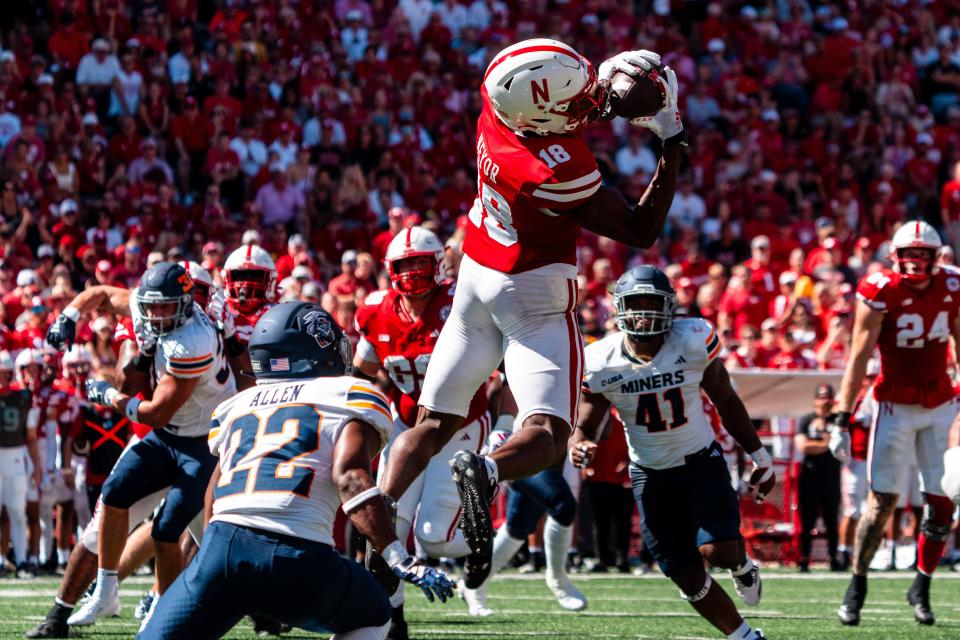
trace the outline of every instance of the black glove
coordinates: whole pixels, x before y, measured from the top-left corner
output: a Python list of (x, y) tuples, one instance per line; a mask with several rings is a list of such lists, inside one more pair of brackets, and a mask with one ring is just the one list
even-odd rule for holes
[(52, 324), (48, 330), (46, 336), (46, 341), (50, 346), (59, 351), (68, 351), (73, 344), (75, 339), (77, 322), (65, 313), (61, 313)]

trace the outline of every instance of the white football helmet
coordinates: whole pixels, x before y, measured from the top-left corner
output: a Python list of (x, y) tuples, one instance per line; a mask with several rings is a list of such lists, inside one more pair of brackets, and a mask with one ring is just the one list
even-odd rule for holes
[(237, 249), (230, 254), (225, 262), (223, 270), (223, 279), (226, 291), (226, 298), (229, 304), (241, 313), (253, 313), (275, 297), (277, 276), (274, 261), (266, 251), (257, 245), (250, 244)]
[(497, 53), (486, 70), (483, 83), (492, 105), (500, 120), (515, 132), (531, 132), (541, 135), (552, 133), (570, 133), (600, 117), (608, 84), (599, 82), (593, 65), (571, 47), (557, 40), (538, 38), (519, 42)]
[[(893, 256), (894, 270), (898, 271), (904, 279), (914, 281), (922, 281), (928, 279), (940, 269), (935, 261), (936, 255), (942, 244), (939, 234), (933, 227), (924, 221), (917, 220), (905, 222), (895, 233), (891, 242)], [(919, 249), (926, 250), (928, 258), (910, 257), (904, 257), (904, 252), (910, 249)]]
[(384, 261), (393, 287), (403, 294), (414, 296), (424, 295), (445, 280), (444, 257), (444, 248), (435, 234), (427, 229), (417, 226), (413, 226), (399, 232), (388, 245)]
[[(16, 379), (25, 386), (33, 386), (39, 384), (40, 381), (39, 377), (45, 365), (42, 350), (28, 348), (20, 351), (16, 358), (15, 363)], [(36, 365), (38, 368), (35, 376), (27, 377), (24, 371), (31, 365)]]
[(205, 310), (215, 287), (211, 274), (197, 262), (191, 261), (181, 261), (181, 266), (187, 271), (194, 283), (194, 300), (201, 308)]
[(93, 363), (92, 357), (87, 348), (81, 345), (74, 344), (63, 356), (61, 361), (65, 377), (75, 377), (81, 380), (85, 379), (91, 368)]

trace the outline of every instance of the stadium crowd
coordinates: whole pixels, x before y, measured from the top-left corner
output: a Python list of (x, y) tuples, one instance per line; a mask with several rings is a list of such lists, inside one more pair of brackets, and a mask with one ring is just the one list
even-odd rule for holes
[[(653, 49), (677, 72), (690, 147), (664, 238), (652, 249), (640, 253), (583, 231), (580, 245), (579, 308), (583, 333), (595, 340), (614, 328), (609, 284), (631, 265), (646, 262), (664, 268), (677, 289), (682, 312), (711, 319), (719, 328), (730, 367), (841, 369), (850, 349), (851, 305), (856, 279), (885, 259), (892, 231), (906, 220), (923, 218), (938, 228), (949, 245), (960, 251), (960, 14), (951, 0), (841, 3), (788, 0), (753, 2), (478, 0), (337, 0), (329, 3), (304, 0), (54, 0), (12, 5), (0, 17), (0, 146), (3, 192), (0, 196), (0, 343), (9, 352), (41, 346), (47, 325), (76, 293), (93, 284), (134, 285), (147, 265), (163, 259), (195, 259), (219, 281), (225, 255), (242, 244), (258, 243), (275, 257), (281, 298), (320, 302), (355, 340), (354, 313), (368, 292), (389, 286), (381, 264), (387, 244), (400, 229), (419, 223), (446, 240), (450, 273), (455, 276), (463, 230), (476, 194), (475, 127), (480, 81), (491, 55), (508, 44), (535, 35), (560, 37), (596, 63), (621, 49)], [(655, 169), (659, 141), (620, 119), (592, 127), (586, 134), (606, 181), (638, 200)], [(114, 365), (112, 317), (97, 317), (83, 328), (96, 367)], [(626, 475), (616, 454), (589, 481), (623, 487)], [(602, 487), (592, 487), (601, 504), (611, 503)], [(953, 263), (955, 250), (947, 246), (939, 259)]]

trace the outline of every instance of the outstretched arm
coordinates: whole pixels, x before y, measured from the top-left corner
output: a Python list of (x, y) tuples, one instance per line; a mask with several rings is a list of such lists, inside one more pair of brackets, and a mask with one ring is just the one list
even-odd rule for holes
[(67, 309), (73, 308), (81, 315), (88, 312), (101, 311), (129, 317), (131, 313), (129, 304), (130, 290), (107, 285), (98, 285), (90, 288), (82, 292), (68, 305)]
[(585, 229), (633, 247), (646, 248), (653, 246), (662, 230), (675, 195), (678, 175), (683, 153), (683, 144), (666, 144), (652, 181), (639, 201), (632, 207), (619, 192), (603, 185), (585, 204), (560, 213), (572, 218)]

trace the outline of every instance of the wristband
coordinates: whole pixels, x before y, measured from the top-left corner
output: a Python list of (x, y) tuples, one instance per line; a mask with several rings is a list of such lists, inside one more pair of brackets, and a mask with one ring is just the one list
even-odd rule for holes
[(382, 495), (380, 488), (376, 486), (374, 486), (359, 493), (342, 504), (342, 509), (345, 514), (349, 514), (371, 498)]
[(153, 365), (153, 355), (146, 355), (139, 351), (130, 361), (131, 366), (136, 370), (142, 373), (148, 373)]
[(63, 309), (64, 310), (60, 313), (65, 316), (74, 322), (78, 322), (81, 314), (80, 314), (79, 310), (72, 306), (68, 306)]
[(493, 429), (493, 431), (500, 430), (505, 431), (509, 433), (513, 433), (514, 429), (515, 416), (507, 414), (503, 414), (498, 417)]
[(139, 422), (138, 415), (138, 409), (142, 401), (140, 398), (132, 397), (128, 401), (125, 407), (124, 412), (125, 416), (132, 422)]
[(765, 447), (761, 446), (759, 449), (749, 454), (754, 464), (755, 468), (770, 468), (772, 465), (772, 459)]
[(384, 559), (391, 568), (395, 567), (409, 558), (409, 554), (404, 546), (399, 540), (395, 540), (386, 547), (381, 554)]

